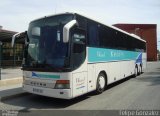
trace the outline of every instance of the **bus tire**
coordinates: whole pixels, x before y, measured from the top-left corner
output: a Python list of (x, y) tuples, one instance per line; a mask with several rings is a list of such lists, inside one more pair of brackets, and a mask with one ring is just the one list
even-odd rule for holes
[(143, 73), (142, 69), (142, 65), (140, 65), (140, 67), (139, 71), (140, 69), (139, 74), (141, 74)]
[(134, 76), (136, 76), (134, 77), (138, 76), (138, 71), (139, 73), (138, 68), (136, 64)]
[(97, 80), (96, 89), (96, 94), (100, 94), (105, 90), (106, 84), (106, 77), (104, 73), (100, 73), (98, 76)]

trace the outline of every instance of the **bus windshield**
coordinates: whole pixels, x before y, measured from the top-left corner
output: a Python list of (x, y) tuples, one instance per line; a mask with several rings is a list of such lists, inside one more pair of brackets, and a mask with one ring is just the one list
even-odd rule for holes
[(45, 67), (52, 68), (62, 68), (67, 67), (68, 57), (68, 43), (64, 43), (63, 40), (63, 29), (64, 25), (73, 19), (73, 15), (69, 14), (64, 14), (66, 15), (59, 15), (50, 17), (46, 17), (42, 19), (36, 20), (30, 23), (28, 31), (28, 35), (29, 43), (27, 49), (27, 53), (25, 65), (26, 67), (43, 68), (47, 68)]

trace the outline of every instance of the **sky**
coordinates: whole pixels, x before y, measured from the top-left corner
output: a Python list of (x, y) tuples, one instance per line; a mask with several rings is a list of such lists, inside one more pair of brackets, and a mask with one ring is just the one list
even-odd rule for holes
[[(120, 23), (142, 24), (157, 24), (157, 41), (160, 41), (160, 0), (0, 0), (0, 25), (3, 26), (3, 29), (11, 30), (13, 31), (22, 32), (28, 29), (28, 26), (29, 22), (37, 18), (58, 13), (67, 12), (75, 12), (83, 14), (90, 17), (109, 25)], [(158, 42), (158, 48), (160, 51), (160, 42)]]

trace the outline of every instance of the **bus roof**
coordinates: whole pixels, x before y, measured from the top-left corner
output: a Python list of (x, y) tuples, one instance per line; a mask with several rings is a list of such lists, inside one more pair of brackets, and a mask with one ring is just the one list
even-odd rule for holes
[(48, 17), (56, 16), (60, 15), (67, 14), (79, 15), (88, 19), (96, 22), (111, 28), (123, 33), (135, 38), (144, 42), (146, 42), (146, 41), (142, 39), (138, 36), (134, 34), (131, 34), (116, 27), (115, 26), (107, 25), (103, 23), (102, 22), (90, 17), (83, 15), (79, 14), (81, 13), (65, 12), (67, 13), (62, 13), (51, 15), (46, 16), (39, 18), (36, 19), (31, 21), (30, 23), (34, 21), (42, 19)]
[(71, 13), (68, 12), (64, 13), (60, 13), (51, 15), (45, 16), (35, 19), (30, 22), (31, 23), (38, 20), (49, 17), (61, 15), (68, 14), (74, 15), (76, 13)]

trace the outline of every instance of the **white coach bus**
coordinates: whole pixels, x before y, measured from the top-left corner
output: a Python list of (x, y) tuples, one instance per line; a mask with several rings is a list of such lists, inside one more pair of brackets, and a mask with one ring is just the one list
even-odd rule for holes
[[(48, 16), (32, 21), (29, 25), (28, 31), (24, 33), (25, 37), (25, 46), (23, 63), (22, 67), (23, 73), (23, 89), (30, 93), (57, 98), (67, 99), (71, 99), (89, 92), (94, 91), (98, 93), (102, 93), (105, 89), (106, 86), (117, 81), (132, 75), (136, 76), (141, 73), (146, 67), (146, 42), (139, 37), (128, 33), (114, 27), (106, 25), (90, 18), (81, 15), (76, 13), (65, 13), (51, 16)], [(17, 39), (22, 33), (13, 36), (12, 41), (13, 46), (16, 38)]]

